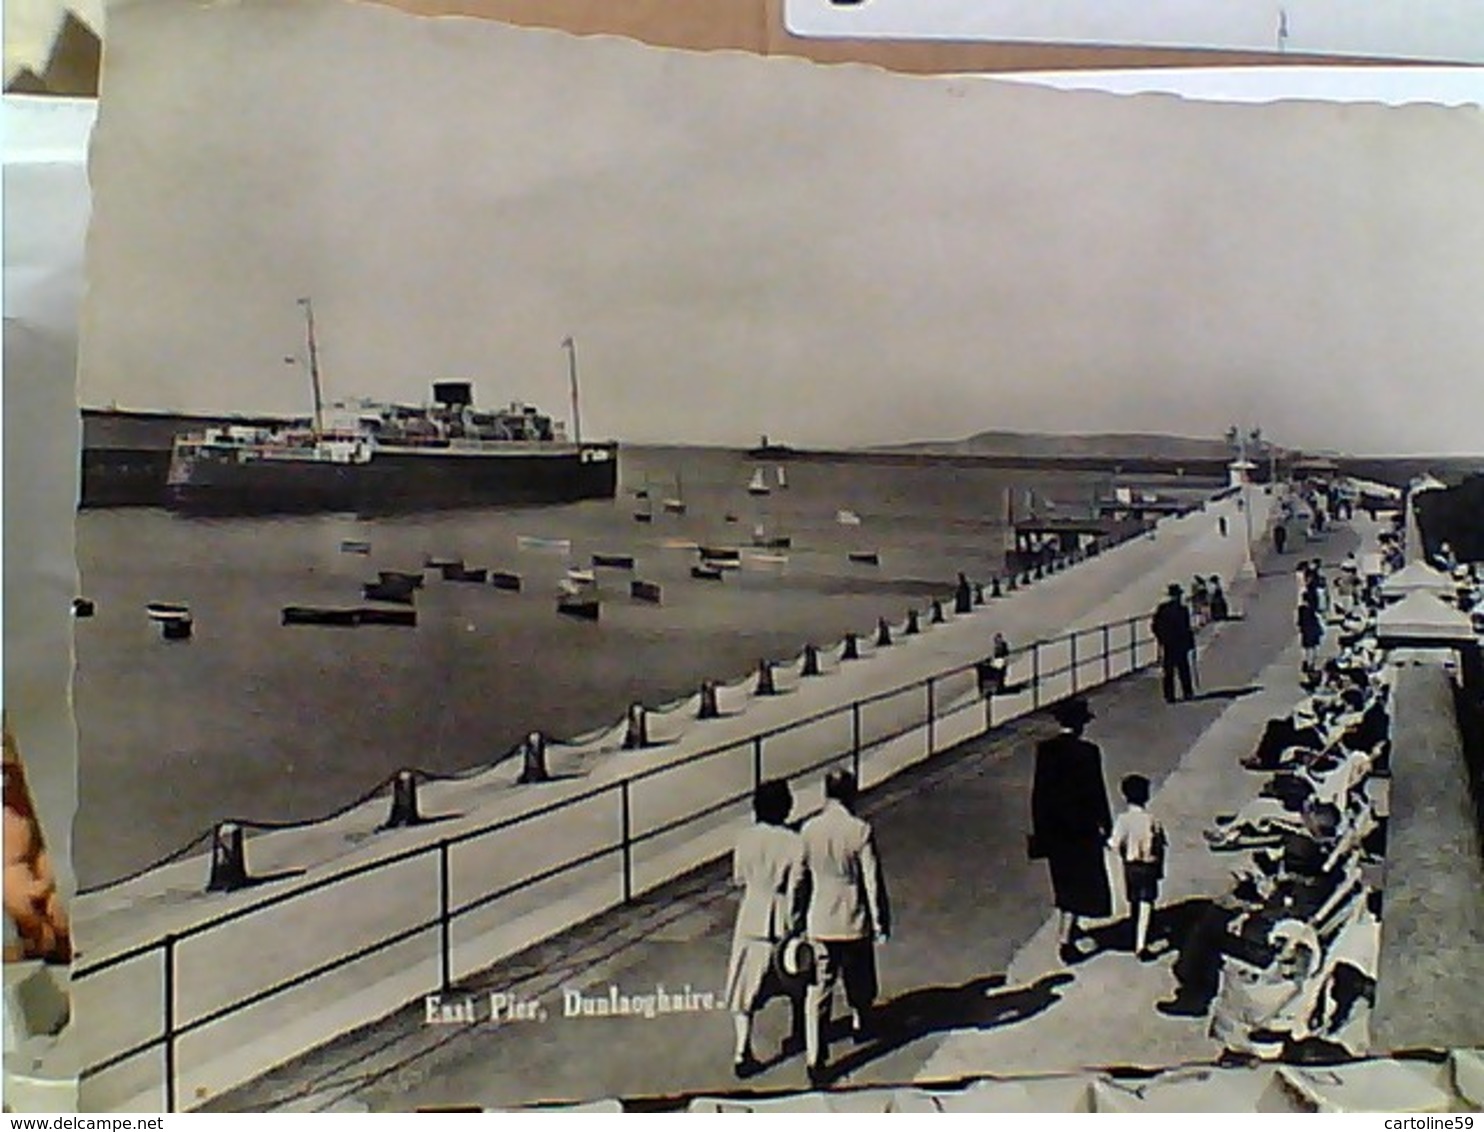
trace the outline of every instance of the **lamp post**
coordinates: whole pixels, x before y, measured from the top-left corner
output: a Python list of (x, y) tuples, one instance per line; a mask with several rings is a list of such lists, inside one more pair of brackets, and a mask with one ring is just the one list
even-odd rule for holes
[[(1234, 468), (1240, 478), (1239, 483), (1241, 490), (1241, 508), (1243, 513), (1245, 536), (1243, 546), (1243, 561), (1238, 571), (1238, 578), (1249, 580), (1257, 578), (1257, 570), (1252, 554), (1253, 535), (1251, 509), (1251, 465), (1247, 458), (1247, 442), (1250, 434), (1238, 426), (1233, 426), (1227, 430), (1226, 436), (1229, 445), (1235, 445), (1237, 452), (1237, 462)], [(1261, 429), (1254, 428), (1251, 432), (1251, 439), (1255, 442), (1261, 437)]]

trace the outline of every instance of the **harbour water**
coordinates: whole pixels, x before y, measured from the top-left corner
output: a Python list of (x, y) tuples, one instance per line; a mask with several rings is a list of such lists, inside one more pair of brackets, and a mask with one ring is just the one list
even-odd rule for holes
[[(83, 593), (96, 602), (96, 615), (77, 622), (75, 699), (81, 755), (74, 860), (82, 886), (92, 887), (136, 870), (185, 845), (223, 818), (272, 823), (311, 820), (344, 806), (403, 766), (448, 773), (494, 760), (534, 728), (562, 738), (613, 722), (634, 701), (656, 704), (691, 694), (702, 680), (736, 678), (764, 658), (791, 658), (809, 641), (826, 644), (948, 592), (958, 570), (985, 579), (1002, 565), (1006, 490), (1023, 516), (1029, 491), (1042, 513), (1083, 513), (1107, 477), (966, 465), (909, 466), (853, 462), (788, 462), (785, 489), (778, 486), (777, 465), (725, 450), (624, 448), (618, 498), (563, 506), (460, 511), (364, 521), (340, 515), (269, 519), (186, 519), (152, 509), (101, 510), (78, 515), (78, 554)], [(426, 556), (462, 558), (468, 566), (520, 573), (522, 593), (441, 580), (434, 570), (417, 596), (417, 628), (281, 626), (284, 605), (362, 605), (361, 586), (380, 570), (420, 568)], [(603, 614), (596, 624), (557, 615), (556, 590), (569, 567), (590, 568), (593, 553), (634, 555), (636, 570), (596, 570)], [(150, 601), (187, 603), (196, 627), (189, 641), (165, 641), (143, 611)], [(743, 547), (743, 565), (718, 582), (692, 579), (696, 545)], [(629, 598), (633, 577), (660, 584), (664, 600), (656, 607)], [(750, 552), (756, 527), (767, 538), (789, 538), (790, 548)], [(521, 538), (570, 541), (570, 551), (521, 549)], [(750, 496), (745, 486), (760, 466), (771, 492)], [(877, 551), (880, 565), (852, 563), (850, 552)], [(345, 542), (369, 543), (369, 553), (345, 553)], [(842, 509), (860, 516), (859, 526), (838, 522)], [(683, 515), (665, 510), (665, 499), (683, 500)]]

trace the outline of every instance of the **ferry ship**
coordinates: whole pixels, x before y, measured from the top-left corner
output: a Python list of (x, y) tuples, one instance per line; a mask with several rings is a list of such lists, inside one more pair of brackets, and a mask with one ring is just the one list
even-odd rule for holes
[[(617, 444), (569, 441), (562, 426), (533, 407), (516, 402), (499, 411), (476, 410), (470, 381), (436, 381), (430, 406), (390, 404), (367, 400), (322, 406), (312, 309), (303, 301), (308, 321), (309, 366), (314, 396), (314, 418), (273, 429), (228, 423), (175, 437), (166, 484), (166, 507), (188, 514), (251, 514), (337, 512), (368, 514), (457, 507), (565, 502), (616, 496)], [(571, 349), (574, 421), (577, 409), (575, 351)]]
[(300, 424), (274, 429), (237, 425), (211, 427), (175, 438), (166, 487), (166, 503), (172, 511), (196, 514), (303, 513), (332, 511), (366, 514), (466, 506), (562, 502), (615, 496), (617, 479), (617, 444), (570, 442), (548, 417), (518, 402), (494, 413), (474, 410), (470, 382), (440, 382), (435, 384), (433, 404), (427, 407), (362, 402), (334, 406), (324, 425)]

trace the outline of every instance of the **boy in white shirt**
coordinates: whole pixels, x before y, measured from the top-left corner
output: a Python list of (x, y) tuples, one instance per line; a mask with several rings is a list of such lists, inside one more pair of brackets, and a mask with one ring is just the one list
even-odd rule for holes
[(1134, 926), (1134, 952), (1143, 962), (1155, 958), (1147, 946), (1149, 925), (1164, 869), (1166, 837), (1162, 827), (1146, 808), (1151, 792), (1150, 780), (1142, 775), (1128, 775), (1121, 781), (1121, 791), (1128, 807), (1115, 820), (1108, 843), (1123, 863), (1126, 897), (1129, 903)]

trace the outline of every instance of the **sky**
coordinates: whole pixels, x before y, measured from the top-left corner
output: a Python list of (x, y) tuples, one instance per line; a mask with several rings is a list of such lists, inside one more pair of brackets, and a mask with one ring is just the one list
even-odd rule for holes
[(266, 9), (138, 0), (112, 15), (105, 95), (92, 161), (95, 212), (80, 383), (84, 403), (212, 411), (305, 411), (304, 371), (283, 361), (303, 348), (298, 296), (315, 299), (326, 387), (332, 392), (420, 400), (434, 378), (470, 377), (482, 403), (522, 398), (567, 418), (566, 334), (578, 341), (585, 432), (635, 442), (752, 443), (760, 433), (797, 445), (854, 445), (964, 436), (984, 429), (1220, 433), (1233, 421), (1259, 425), (1280, 443), (1355, 451), (1478, 451), (1484, 331), (1469, 299), (1484, 288), (1484, 136), (1477, 108), (1210, 104), (1159, 96), (1120, 97), (748, 57), (668, 52), (631, 43), (317, 3)]

